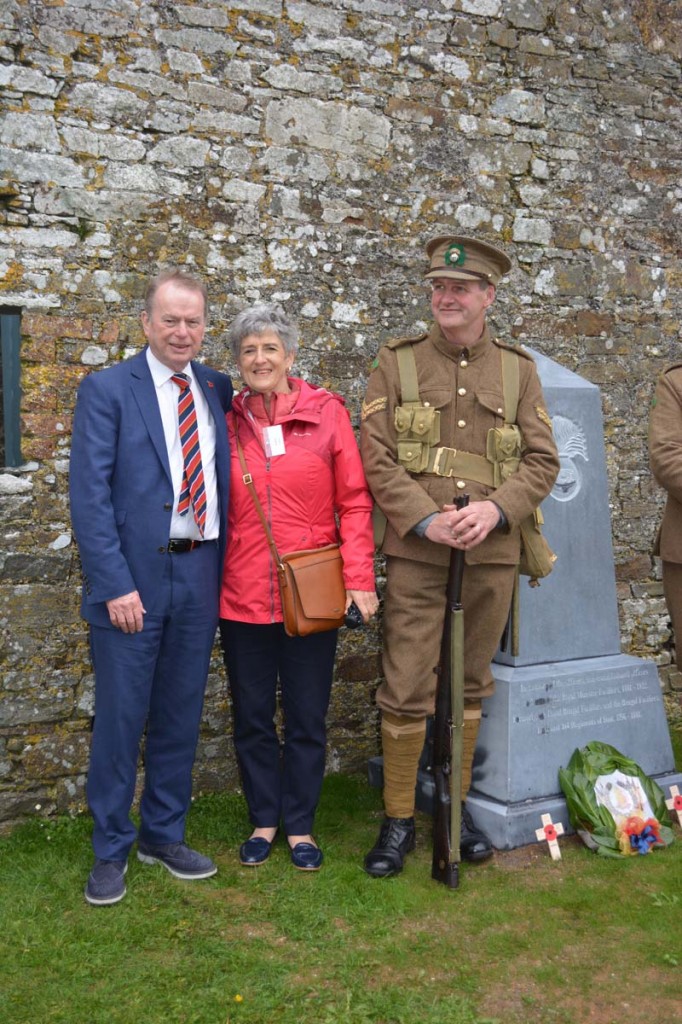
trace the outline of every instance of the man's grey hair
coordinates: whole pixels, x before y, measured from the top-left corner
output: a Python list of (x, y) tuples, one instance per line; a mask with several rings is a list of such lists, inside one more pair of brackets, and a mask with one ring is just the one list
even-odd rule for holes
[(297, 326), (287, 315), (280, 305), (272, 303), (259, 303), (243, 310), (236, 316), (229, 329), (227, 336), (233, 358), (236, 363), (240, 357), (242, 340), (251, 335), (261, 335), (268, 332), (273, 332), (282, 342), (286, 355), (295, 356), (297, 351), (299, 334)]
[(167, 283), (172, 282), (190, 291), (196, 291), (202, 295), (204, 304), (204, 321), (208, 323), (208, 294), (206, 286), (200, 278), (182, 268), (170, 268), (159, 273), (149, 282), (145, 296), (145, 313), (151, 318), (156, 294), (161, 286)]

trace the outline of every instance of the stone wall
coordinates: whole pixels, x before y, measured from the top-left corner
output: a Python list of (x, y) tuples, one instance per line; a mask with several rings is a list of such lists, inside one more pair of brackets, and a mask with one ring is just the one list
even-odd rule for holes
[[(623, 649), (658, 661), (665, 684), (680, 679), (671, 667), (669, 629), (650, 547), (663, 500), (649, 474), (645, 445), (648, 405), (656, 375), (678, 357), (682, 301), (680, 261), (680, 8), (664, 0), (525, 2), (521, 0), (253, 0), (143, 3), (139, 0), (4, 0), (0, 15), (0, 306), (22, 310), (22, 467), (0, 473), (0, 670), (0, 819), (81, 808), (93, 695), (86, 632), (78, 616), (79, 564), (70, 531), (67, 486), (70, 424), (76, 386), (84, 374), (128, 355), (141, 345), (138, 315), (146, 278), (162, 266), (187, 263), (209, 281), (213, 309), (206, 361), (230, 370), (223, 333), (232, 315), (254, 299), (277, 299), (299, 320), (304, 336), (298, 371), (345, 394), (356, 422), (369, 365), (382, 340), (422, 329), (429, 313), (421, 278), (424, 240), (439, 232), (477, 233), (504, 245), (515, 265), (494, 309), (494, 326), (503, 336), (527, 343), (602, 387)], [(377, 744), (372, 694), (378, 678), (377, 630), (349, 634), (341, 644), (330, 724), (330, 769), (359, 769)], [(197, 765), (197, 790), (237, 784), (224, 673), (215, 657)]]

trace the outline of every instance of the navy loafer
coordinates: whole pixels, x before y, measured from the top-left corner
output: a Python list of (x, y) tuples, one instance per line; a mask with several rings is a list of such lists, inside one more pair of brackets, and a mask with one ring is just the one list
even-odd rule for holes
[(257, 866), (264, 863), (268, 859), (272, 847), (272, 843), (262, 837), (251, 837), (240, 846), (239, 851), (239, 855), (240, 863), (244, 866)]
[(300, 842), (290, 849), (292, 865), (299, 870), (312, 871), (320, 870), (323, 859), (323, 853), (318, 847), (311, 843), (305, 842)]

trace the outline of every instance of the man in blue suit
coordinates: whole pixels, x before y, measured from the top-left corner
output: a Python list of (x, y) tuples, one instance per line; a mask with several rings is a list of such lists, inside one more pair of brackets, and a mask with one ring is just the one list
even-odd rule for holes
[[(218, 598), (229, 484), (229, 456), (225, 414), (231, 404), (232, 386), (228, 377), (194, 362), (205, 335), (208, 295), (202, 282), (179, 269), (160, 274), (149, 286), (141, 322), (148, 346), (130, 359), (85, 378), (79, 388), (74, 416), (70, 473), (71, 516), (83, 568), (82, 616), (90, 623), (91, 654), (95, 672), (95, 714), (87, 788), (88, 801), (94, 821), (93, 846), (96, 860), (85, 889), (86, 900), (95, 906), (116, 903), (124, 897), (128, 854), (136, 838), (141, 862), (161, 864), (177, 877), (190, 880), (209, 877), (218, 870), (211, 860), (184, 844), (185, 821), (191, 798), (191, 778), (208, 670), (218, 619)], [(200, 496), (195, 483), (190, 499), (187, 484), (187, 436), (178, 429), (186, 414), (177, 403), (188, 387), (194, 446), (192, 475), (199, 476)], [(130, 817), (141, 739), (146, 728), (139, 835)]]

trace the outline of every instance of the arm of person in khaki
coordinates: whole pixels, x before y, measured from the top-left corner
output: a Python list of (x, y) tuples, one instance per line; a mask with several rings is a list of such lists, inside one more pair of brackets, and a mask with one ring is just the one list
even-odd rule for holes
[(658, 484), (665, 489), (675, 501), (682, 503), (682, 365), (671, 368), (659, 377), (650, 413), (649, 428), (649, 448), (651, 469)]

